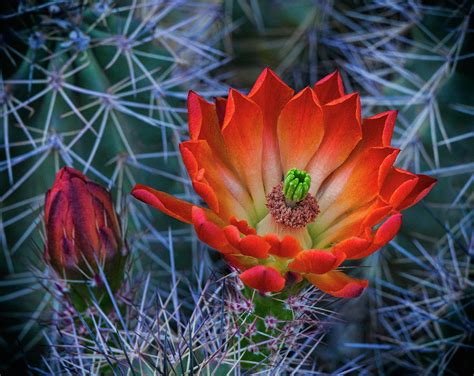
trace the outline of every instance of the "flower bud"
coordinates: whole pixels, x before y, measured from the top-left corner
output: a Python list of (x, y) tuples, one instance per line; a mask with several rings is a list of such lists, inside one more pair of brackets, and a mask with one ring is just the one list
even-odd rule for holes
[(55, 181), (51, 189), (47, 192), (45, 200), (45, 221), (46, 235), (45, 258), (49, 265), (64, 279), (86, 281), (100, 285), (101, 281), (99, 267), (103, 268), (107, 281), (113, 290), (118, 288), (122, 279), (124, 263), (127, 251), (122, 236), (119, 220), (113, 206), (111, 196), (105, 188), (93, 182), (80, 172), (68, 167), (64, 167), (57, 173)]

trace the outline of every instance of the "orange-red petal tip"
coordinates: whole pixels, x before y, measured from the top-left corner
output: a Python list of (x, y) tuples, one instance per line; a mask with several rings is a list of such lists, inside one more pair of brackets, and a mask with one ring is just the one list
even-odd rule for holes
[(143, 185), (137, 184), (133, 189), (131, 193), (135, 198), (152, 206), (158, 209), (164, 213), (186, 223), (192, 223), (192, 218), (191, 211), (193, 205), (185, 201), (177, 199), (174, 197), (165, 193)]
[(401, 226), (402, 222), (402, 214), (396, 214), (387, 219), (378, 229), (374, 237), (373, 243), (378, 246), (382, 246), (386, 244), (394, 238), (398, 232)]
[(192, 207), (192, 222), (194, 226), (199, 239), (218, 251), (225, 253), (226, 246), (229, 244), (224, 232), (222, 228), (220, 227), (213, 221), (208, 218), (204, 209), (196, 206)]
[(336, 297), (347, 298), (354, 298), (360, 296), (364, 290), (368, 285), (368, 280), (361, 280), (350, 277), (344, 273), (339, 271), (332, 271), (322, 275), (309, 274), (305, 276), (309, 281), (322, 291)]
[(342, 252), (335, 254), (325, 250), (306, 250), (299, 253), (295, 258), (288, 266), (288, 270), (300, 273), (305, 273), (324, 274), (336, 268), (345, 258), (345, 254)]
[(268, 292), (276, 292), (280, 291), (284, 288), (285, 284), (285, 280), (278, 271), (270, 267), (267, 267), (262, 265), (258, 265), (251, 268), (241, 273), (239, 277), (246, 286), (253, 288), (263, 293)]

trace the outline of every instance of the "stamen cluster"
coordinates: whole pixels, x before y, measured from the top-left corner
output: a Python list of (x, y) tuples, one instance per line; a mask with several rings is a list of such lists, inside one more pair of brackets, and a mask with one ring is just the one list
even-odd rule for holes
[(319, 213), (319, 207), (315, 198), (309, 193), (307, 193), (305, 198), (297, 202), (293, 201), (289, 204), (285, 195), (284, 194), (284, 183), (280, 183), (272, 189), (272, 191), (267, 196), (267, 200), (266, 205), (276, 222), (292, 228), (302, 228), (314, 221)]

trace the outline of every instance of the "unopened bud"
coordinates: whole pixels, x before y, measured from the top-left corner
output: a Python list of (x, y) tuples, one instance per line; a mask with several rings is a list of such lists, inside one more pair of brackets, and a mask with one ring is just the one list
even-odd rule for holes
[(45, 223), (46, 233), (45, 258), (49, 265), (62, 277), (69, 280), (86, 280), (92, 287), (99, 279), (100, 272), (99, 265), (103, 271), (112, 290), (117, 289), (122, 281), (126, 252), (119, 220), (114, 208), (110, 194), (105, 188), (93, 182), (80, 172), (68, 167), (64, 167), (57, 173), (55, 181), (51, 189), (47, 192), (45, 200)]

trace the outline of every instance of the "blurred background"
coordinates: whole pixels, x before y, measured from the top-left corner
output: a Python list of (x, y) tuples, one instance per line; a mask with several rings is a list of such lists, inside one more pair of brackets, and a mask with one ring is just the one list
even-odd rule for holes
[(380, 1), (178, 0), (41, 0), (9, 0), (0, 3), (0, 348), (0, 374), (53, 373), (59, 356), (49, 350), (56, 337), (49, 321), (55, 306), (54, 296), (43, 286), (48, 277), (43, 260), (43, 195), (52, 184), (57, 169), (69, 164), (111, 190), (126, 233), (133, 261), (132, 278), (149, 278), (158, 295), (172, 295), (181, 302), (184, 316), (193, 310), (195, 286), (200, 286), (216, 270), (226, 268), (217, 255), (198, 242), (191, 228), (135, 201), (127, 194), (137, 181), (198, 203), (179, 155), (177, 145), (187, 139), (186, 98), (190, 88), (207, 98), (226, 95), (230, 86), (247, 92), (264, 67), (271, 67), (288, 85), (300, 90), (337, 69), (342, 75), (347, 92), (359, 91), (364, 117), (390, 109), (399, 110), (393, 144), (402, 149), (397, 162), (399, 167), (438, 178), (438, 184), (422, 203), (405, 212), (402, 232), (386, 247), (363, 262), (364, 274), (370, 281), (370, 289), (360, 299), (334, 304), (343, 322), (334, 326), (308, 356), (311, 372), (375, 374), (442, 374), (471, 375), (474, 370), (472, 357), (473, 313), (472, 257), (473, 252), (473, 177), (474, 97), (472, 93), (474, 52), (471, 2)]

